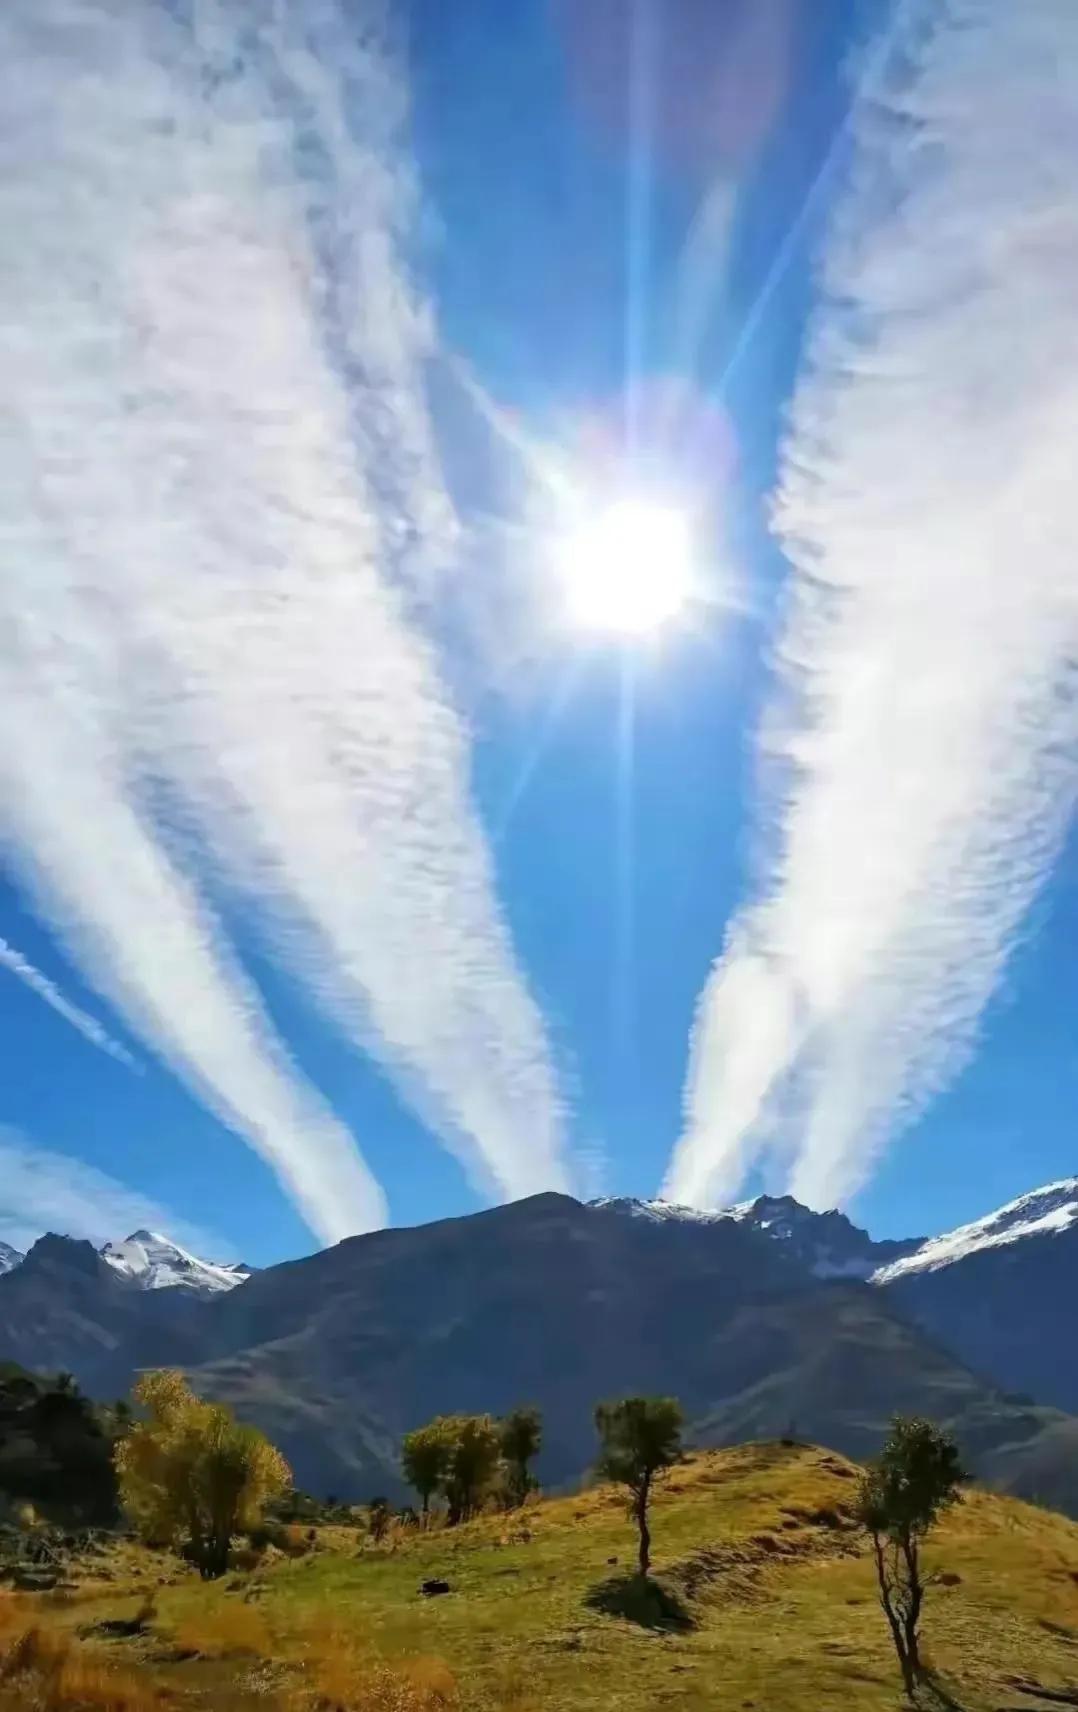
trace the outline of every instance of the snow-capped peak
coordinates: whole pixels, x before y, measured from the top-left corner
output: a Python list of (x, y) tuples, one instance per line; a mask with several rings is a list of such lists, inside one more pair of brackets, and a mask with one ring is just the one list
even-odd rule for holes
[(706, 1224), (716, 1223), (731, 1217), (730, 1211), (721, 1210), (703, 1210), (658, 1199), (642, 1199), (630, 1197), (604, 1197), (592, 1201), (590, 1205), (597, 1208), (613, 1210), (654, 1223), (668, 1223), (672, 1222)]
[(780, 1245), (815, 1277), (822, 1279), (868, 1280), (879, 1266), (919, 1246), (920, 1240), (876, 1243), (839, 1211), (817, 1212), (788, 1195), (765, 1195), (723, 1209), (703, 1210), (657, 1200), (610, 1197), (591, 1203), (655, 1223), (687, 1223), (713, 1225), (728, 1222), (747, 1224)]
[(11, 1271), (23, 1261), (24, 1255), (6, 1243), (0, 1241), (0, 1275)]
[(1030, 1236), (1059, 1234), (1078, 1223), (1078, 1178), (1068, 1178), (1032, 1191), (1007, 1204), (984, 1218), (924, 1242), (915, 1252), (876, 1271), (871, 1279), (875, 1283), (886, 1283), (915, 1274), (939, 1270), (980, 1250), (1008, 1245)]
[(198, 1295), (215, 1295), (231, 1290), (250, 1276), (250, 1269), (244, 1266), (213, 1263), (198, 1258), (159, 1233), (139, 1229), (123, 1242), (106, 1244), (100, 1252), (103, 1259), (122, 1277), (142, 1289), (181, 1288)]

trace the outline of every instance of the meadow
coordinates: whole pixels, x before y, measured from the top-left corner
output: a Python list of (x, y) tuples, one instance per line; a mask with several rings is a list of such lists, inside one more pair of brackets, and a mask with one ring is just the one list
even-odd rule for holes
[[(396, 1526), (376, 1545), (358, 1523), (290, 1528), (282, 1550), (239, 1551), (226, 1579), (205, 1584), (178, 1559), (121, 1539), (72, 1567), (69, 1586), (47, 1594), (0, 1594), (0, 1709), (5, 1712), (136, 1712), (167, 1706), (238, 1712), (634, 1712), (816, 1712), (825, 1705), (891, 1712), (906, 1704), (877, 1598), (871, 1560), (849, 1513), (858, 1470), (843, 1458), (815, 1447), (768, 1443), (690, 1455), (663, 1483), (654, 1502), (655, 1574), (645, 1587), (634, 1574), (634, 1538), (622, 1496), (610, 1486), (534, 1502), (510, 1514), (488, 1514), (453, 1530)], [(1045, 1510), (974, 1489), (944, 1520), (926, 1552), (933, 1578), (924, 1619), (925, 1652), (935, 1676), (924, 1702), (981, 1712), (1078, 1704), (1078, 1525)], [(423, 1595), (429, 1581), (448, 1583), (449, 1592)]]

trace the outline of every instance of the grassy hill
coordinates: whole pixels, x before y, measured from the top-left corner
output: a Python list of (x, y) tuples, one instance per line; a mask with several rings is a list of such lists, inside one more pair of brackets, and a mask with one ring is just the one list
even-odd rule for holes
[[(48, 1601), (7, 1597), (0, 1609), (0, 1651), (8, 1634), (8, 1685), (0, 1665), (0, 1708), (62, 1707), (134, 1712), (159, 1704), (231, 1712), (437, 1712), (440, 1707), (476, 1712), (649, 1712), (665, 1707), (683, 1712), (816, 1712), (828, 1706), (895, 1712), (903, 1702), (867, 1556), (846, 1518), (857, 1470), (842, 1458), (814, 1448), (761, 1444), (695, 1455), (669, 1478), (654, 1508), (657, 1589), (642, 1603), (630, 1579), (634, 1539), (619, 1496), (608, 1487), (540, 1503), (517, 1515), (486, 1518), (454, 1532), (403, 1535), (377, 1548), (347, 1527), (321, 1529), (313, 1548), (206, 1587), (167, 1558), (125, 1544), (76, 1571), (79, 1588)], [(946, 1521), (928, 1555), (942, 1581), (930, 1591), (924, 1628), (927, 1654), (958, 1707), (973, 1712), (1078, 1704), (1078, 1525), (1017, 1501), (974, 1491)], [(157, 1605), (138, 1634), (108, 1634), (100, 1625), (130, 1617), (149, 1591)], [(23, 1671), (9, 1669), (14, 1637), (35, 1622), (42, 1632), (22, 1649)], [(423, 1599), (419, 1585), (434, 1576), (450, 1582), (447, 1596)]]

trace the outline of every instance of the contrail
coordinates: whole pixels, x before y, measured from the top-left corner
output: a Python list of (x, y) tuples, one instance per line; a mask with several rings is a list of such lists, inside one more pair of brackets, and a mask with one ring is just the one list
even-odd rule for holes
[(855, 113), (853, 169), (829, 239), (820, 307), (793, 413), (776, 516), (794, 578), (778, 659), (780, 686), (761, 738), (767, 794), (778, 806), (770, 861), (755, 899), (741, 913), (699, 1003), (686, 1096), (686, 1126), (666, 1183), (671, 1197), (701, 1203), (726, 1198), (765, 1153), (788, 1164), (792, 1191), (819, 1206), (849, 1196), (868, 1176), (879, 1150), (960, 1072), (975, 1047), (980, 1016), (1000, 981), (1028, 908), (1053, 866), (1074, 809), (1078, 776), (1078, 523), (1070, 464), (1078, 426), (1078, 181), (1078, 82), (1061, 70), (1078, 66), (1078, 14), (1068, 0), (953, 0), (915, 8), (903, 21), (893, 75)]
[[(403, 97), (375, 28), (319, 0), (303, 9), (202, 0), (190, 31), (162, 10), (51, 0), (5, 19), (20, 172), (6, 175), (18, 320), (10, 373), (29, 459), (17, 510), (23, 574), (11, 602), (30, 640), (74, 679), (72, 719), (79, 742), (91, 705), (96, 775), (117, 834), (134, 835), (154, 884), (175, 905), (174, 960), (143, 968), (139, 1012), (157, 1047), (204, 1085), (248, 1137), (264, 1136), (265, 1086), (252, 1102), (221, 1076), (271, 1063), (274, 1110), (310, 1097), (287, 1065), (190, 874), (206, 863), (230, 896), (248, 901), (279, 960), (301, 976), (346, 1035), (375, 1053), (487, 1190), (512, 1194), (565, 1184), (561, 1106), (541, 1015), (518, 968), (470, 791), (468, 740), (413, 613), (454, 531), (436, 463), (422, 385), (432, 333), (410, 290), (400, 251), (412, 196), (396, 142)], [(73, 920), (103, 990), (112, 990), (150, 926), (110, 911), (87, 874), (65, 867), (63, 903), (51, 897), (41, 826), (19, 835), (52, 919)], [(182, 962), (193, 955), (250, 1036), (177, 1041), (167, 1026)], [(334, 1174), (357, 1156), (293, 1109), (272, 1147), (285, 1175), (332, 1155)], [(71, 757), (58, 757), (55, 784), (71, 864), (75, 817), (63, 789)], [(321, 1179), (317, 1193), (343, 1222), (358, 1198)], [(365, 1221), (376, 1215), (378, 1194), (364, 1172)], [(193, 1000), (195, 969), (185, 967), (182, 990)]]
[(16, 977), (93, 1045), (130, 1069), (137, 1071), (141, 1068), (130, 1052), (110, 1034), (101, 1023), (67, 998), (51, 979), (38, 969), (8, 942), (0, 936), (0, 965)]
[(47, 1231), (101, 1244), (144, 1228), (163, 1232), (201, 1256), (225, 1256), (226, 1247), (218, 1236), (177, 1218), (159, 1204), (82, 1161), (33, 1145), (22, 1134), (0, 1127), (0, 1239), (23, 1251)]

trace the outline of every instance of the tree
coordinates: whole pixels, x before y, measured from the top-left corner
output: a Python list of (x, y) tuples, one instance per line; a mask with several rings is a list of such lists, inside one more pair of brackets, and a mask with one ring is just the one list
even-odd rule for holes
[(540, 1451), (542, 1439), (542, 1417), (538, 1408), (516, 1408), (499, 1422), (498, 1431), (501, 1456), (505, 1465), (507, 1494), (513, 1504), (520, 1506), (535, 1483), (530, 1471), (530, 1465)]
[(442, 1489), (449, 1469), (455, 1439), (453, 1418), (440, 1417), (427, 1425), (417, 1429), (405, 1436), (402, 1443), (401, 1464), (404, 1477), (415, 1490), (421, 1500), (422, 1514), (425, 1524), (428, 1518), (430, 1501), (433, 1495)]
[(257, 1525), (267, 1502), (284, 1494), (291, 1485), (291, 1473), (282, 1456), (256, 1428), (237, 1423), (228, 1407), (198, 1399), (178, 1371), (147, 1372), (135, 1388), (134, 1399), (147, 1412), (117, 1444), (114, 1455), (122, 1502), (141, 1532), (156, 1543), (182, 1543), (206, 1580), (225, 1572), (232, 1536)]
[(448, 1524), (453, 1526), (475, 1514), (497, 1471), (500, 1454), (498, 1431), (490, 1415), (445, 1417), (445, 1427), (450, 1436), (450, 1452), (443, 1483), (448, 1509)]
[(890, 1628), (906, 1691), (911, 1700), (922, 1674), (918, 1631), (926, 1588), (921, 1563), (921, 1544), (942, 1513), (959, 1498), (961, 1486), (969, 1478), (961, 1466), (958, 1449), (950, 1435), (925, 1419), (896, 1417), (879, 1458), (864, 1475), (858, 1492), (856, 1517), (872, 1539), (881, 1605)]
[(602, 1444), (597, 1469), (603, 1477), (628, 1487), (630, 1512), (639, 1529), (639, 1573), (645, 1578), (649, 1570), (651, 1539), (647, 1513), (654, 1481), (680, 1459), (683, 1417), (680, 1404), (673, 1398), (635, 1397), (598, 1405), (594, 1420)]

